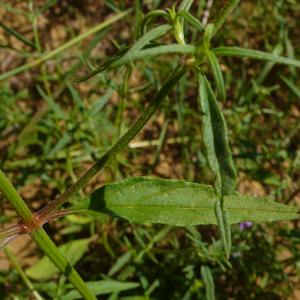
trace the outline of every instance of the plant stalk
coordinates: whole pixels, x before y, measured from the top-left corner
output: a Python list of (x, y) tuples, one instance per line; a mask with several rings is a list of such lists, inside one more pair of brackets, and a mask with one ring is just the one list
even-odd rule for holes
[(170, 92), (175, 85), (186, 72), (187, 72), (188, 68), (187, 66), (179, 66), (173, 73), (165, 83), (156, 95), (144, 112), (124, 135), (115, 143), (111, 149), (107, 152), (84, 174), (70, 187), (62, 194), (54, 200), (37, 212), (37, 215), (42, 218), (50, 212), (55, 211), (71, 197), (74, 195), (86, 185), (107, 163), (114, 159), (117, 154), (126, 147), (129, 143), (142, 129), (155, 112), (160, 106), (165, 98)]

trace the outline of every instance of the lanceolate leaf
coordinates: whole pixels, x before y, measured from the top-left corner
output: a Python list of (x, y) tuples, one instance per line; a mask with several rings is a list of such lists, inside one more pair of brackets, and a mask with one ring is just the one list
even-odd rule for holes
[(217, 56), (225, 56), (246, 57), (260, 60), (271, 61), (277, 63), (295, 66), (296, 67), (300, 67), (300, 61), (280, 56), (273, 54), (260, 51), (256, 50), (249, 49), (237, 47), (230, 47), (222, 46), (224, 47), (219, 47), (212, 50)]
[[(136, 282), (122, 282), (114, 280), (105, 279), (105, 280), (86, 282), (86, 283), (89, 288), (96, 296), (105, 294), (109, 294), (119, 292), (125, 291), (127, 290), (136, 288), (140, 286), (140, 283)], [(81, 295), (75, 290), (73, 290), (69, 292), (62, 298), (65, 300), (69, 300), (82, 299)]]
[[(186, 226), (202, 224), (217, 224), (215, 209), (216, 204), (219, 200), (211, 186), (189, 182), (181, 180), (174, 180), (158, 179), (147, 177), (134, 177), (122, 181), (106, 185), (97, 190), (87, 199), (78, 204), (78, 205), (72, 209), (86, 213), (103, 213), (124, 219), (132, 223), (157, 223), (181, 226)], [(267, 198), (260, 198), (245, 196), (236, 193), (233, 195), (225, 196), (224, 201), (224, 208), (228, 213), (228, 222), (229, 224), (247, 221), (260, 222), (264, 222), (294, 219), (298, 218), (297, 209), (277, 203)]]
[(186, 11), (181, 11), (176, 15), (182, 17), (188, 22), (196, 29), (199, 31), (203, 31), (205, 27), (203, 25), (200, 21), (188, 12)]
[(205, 266), (202, 266), (201, 269), (201, 273), (202, 279), (204, 282), (206, 290), (206, 300), (215, 300), (215, 289), (213, 277), (209, 267)]
[(211, 50), (207, 51), (207, 56), (212, 69), (213, 73), (216, 83), (217, 88), (222, 101), (225, 101), (226, 95), (224, 81), (221, 69), (218, 61), (215, 55)]
[(282, 75), (280, 75), (280, 77), (282, 80), (290, 89), (299, 99), (300, 97), (300, 88), (294, 84), (291, 80), (286, 77)]
[(77, 81), (81, 81), (86, 80), (108, 68), (113, 63), (117, 63), (119, 59), (123, 58), (124, 59), (126, 60), (140, 50), (151, 41), (156, 39), (162, 36), (168, 32), (171, 28), (171, 25), (164, 25), (160, 26), (150, 30), (142, 36), (139, 40), (135, 42), (132, 46), (125, 54), (121, 53), (121, 55), (115, 59), (111, 60), (103, 65), (101, 65), (93, 71), (75, 80)]
[(210, 167), (216, 176), (215, 185), (216, 193), (221, 197), (231, 193), (235, 190), (236, 182), (236, 173), (229, 147), (227, 129), (226, 123), (224, 117), (217, 101), (208, 81), (207, 81), (206, 77), (200, 74), (199, 77), (199, 103), (204, 114), (203, 117), (203, 139), (206, 150), (207, 159)]
[(193, 4), (193, 0), (183, 0), (179, 6), (178, 10), (181, 11), (188, 11), (192, 5)]
[(80, 82), (86, 80), (103, 71), (108, 68), (112, 69), (129, 63), (135, 60), (148, 58), (160, 55), (169, 53), (188, 54), (194, 54), (196, 50), (196, 46), (188, 45), (171, 44), (167, 45), (164, 45), (147, 48), (139, 51), (135, 51), (135, 52), (125, 56), (123, 50), (117, 55), (108, 61), (101, 65), (94, 71), (83, 76), (75, 79), (75, 81)]

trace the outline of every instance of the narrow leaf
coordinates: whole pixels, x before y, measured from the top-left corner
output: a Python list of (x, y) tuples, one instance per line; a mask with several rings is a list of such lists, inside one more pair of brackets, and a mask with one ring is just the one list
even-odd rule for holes
[[(265, 65), (262, 70), (258, 76), (255, 80), (255, 85), (257, 85), (257, 86), (261, 84), (269, 74), (273, 68), (275, 64), (274, 62), (267, 61)], [(249, 90), (246, 94), (244, 93), (241, 98), (240, 103), (241, 104), (249, 103), (255, 95), (256, 91), (254, 84), (253, 83), (251, 87)], [(272, 54), (279, 55), (282, 53), (283, 49), (282, 45), (279, 42), (274, 48), (272, 52)]]
[[(119, 292), (125, 291), (131, 289), (137, 288), (141, 284), (134, 282), (122, 282), (114, 280), (99, 280), (101, 281), (87, 282), (86, 283), (88, 287), (96, 296), (105, 294), (109, 294)], [(72, 290), (63, 297), (64, 300), (69, 300), (82, 299), (81, 295), (75, 290)]]
[(187, 11), (185, 12), (189, 11), (190, 8), (193, 3), (193, 0), (182, 0), (182, 1), (178, 9), (180, 11)]
[(214, 24), (208, 24), (205, 28), (204, 34), (203, 37), (203, 43), (205, 50), (208, 50), (210, 47), (210, 41), (213, 36), (214, 26)]
[(211, 169), (216, 176), (215, 185), (216, 192), (220, 198), (224, 195), (232, 193), (235, 189), (236, 183), (236, 172), (229, 147), (227, 128), (225, 119), (214, 95), (209, 83), (206, 78), (200, 74), (199, 77), (199, 104), (203, 113), (203, 124), (202, 128), (203, 134), (203, 139), (206, 150), (206, 154), (209, 165)]
[[(217, 201), (215, 207), (215, 212), (218, 224), (222, 242), (223, 242), (225, 253), (227, 258), (229, 258), (230, 254), (231, 242), (231, 232), (230, 227), (228, 221), (228, 215), (224, 209), (222, 209), (221, 205), (221, 201)], [(226, 218), (226, 222), (225, 220)]]
[(0, 20), (0, 27), (2, 27), (8, 34), (12, 35), (17, 39), (22, 42), (26, 45), (32, 47), (30, 48), (36, 49), (36, 45), (31, 41), (26, 38), (21, 34), (13, 29), (9, 27), (2, 22)]
[(239, 4), (240, 0), (229, 0), (227, 3), (219, 13), (213, 22), (215, 26), (214, 27), (213, 35), (215, 35), (219, 29), (220, 29), (227, 18), (230, 14), (236, 7)]
[(291, 80), (286, 77), (282, 75), (280, 75), (280, 77), (282, 80), (289, 88), (299, 99), (300, 97), (300, 87), (296, 86)]
[(223, 215), (223, 220), (225, 232), (226, 241), (228, 250), (227, 253), (227, 257), (228, 259), (231, 251), (232, 241), (232, 237), (230, 225), (230, 220), (228, 211), (226, 209), (222, 209)]
[(152, 22), (158, 17), (163, 17), (167, 19), (168, 21), (168, 15), (166, 11), (161, 9), (156, 9), (158, 10), (153, 10), (147, 14), (146, 15), (143, 19), (142, 21), (141, 28), (141, 33), (144, 33), (147, 29), (147, 25), (151, 22)]
[[(91, 196), (77, 204), (73, 209), (85, 213), (103, 213), (127, 220), (132, 223), (158, 223), (179, 226), (186, 226), (202, 224), (217, 224), (215, 212), (215, 206), (219, 199), (211, 186), (180, 180), (173, 180), (159, 179), (147, 177), (134, 177), (116, 183), (108, 184), (93, 192)], [(235, 194), (224, 197), (224, 209), (226, 209), (229, 215), (228, 223), (232, 224), (246, 221), (263, 222), (294, 219), (298, 218), (297, 209), (293, 207), (283, 205), (275, 202), (267, 198), (245, 196), (235, 193)]]
[(233, 47), (221, 46), (223, 47), (219, 47), (212, 50), (217, 56), (229, 56), (242, 57), (246, 57), (255, 59), (260, 60), (271, 61), (277, 63), (295, 66), (296, 67), (300, 67), (300, 61), (288, 58), (265, 52), (251, 49), (237, 47)]
[(180, 11), (177, 15), (182, 17), (188, 22), (196, 29), (199, 31), (203, 31), (205, 27), (204, 26), (200, 21), (188, 12), (184, 11)]
[(209, 267), (205, 266), (202, 266), (201, 269), (201, 275), (205, 285), (206, 293), (206, 300), (215, 300), (215, 288), (213, 278), (210, 270)]
[[(62, 254), (67, 258), (71, 265), (76, 264), (88, 249), (88, 246), (92, 240), (91, 238), (89, 239), (85, 239), (75, 240), (67, 243), (58, 247)], [(37, 280), (46, 280), (50, 279), (53, 275), (57, 274), (59, 271), (49, 259), (49, 258), (45, 256), (36, 263), (36, 264), (26, 270), (26, 274), (31, 278)]]
[(76, 79), (76, 81), (81, 81), (86, 80), (105, 70), (107, 68), (113, 63), (111, 62), (117, 63), (120, 58), (127, 59), (133, 55), (140, 50), (151, 41), (156, 39), (162, 36), (168, 32), (171, 28), (171, 25), (161, 25), (161, 26), (154, 28), (150, 30), (146, 33), (137, 41), (128, 50), (125, 54), (110, 61), (104, 65), (101, 65), (93, 71), (83, 76)]
[(223, 77), (219, 62), (218, 61), (215, 55), (212, 51), (207, 51), (207, 56), (212, 69), (213, 74), (215, 79), (217, 88), (222, 101), (225, 101), (226, 97), (225, 86)]
[(156, 56), (164, 54), (172, 53), (185, 54), (194, 54), (196, 50), (195, 46), (189, 45), (185, 45), (171, 44), (169, 45), (165, 45), (148, 48), (135, 52), (125, 56), (123, 53), (112, 59), (100, 66), (94, 71), (83, 76), (74, 79), (75, 81), (80, 82), (86, 80), (103, 71), (108, 68), (112, 69), (130, 63), (135, 60), (142, 59), (150, 58)]

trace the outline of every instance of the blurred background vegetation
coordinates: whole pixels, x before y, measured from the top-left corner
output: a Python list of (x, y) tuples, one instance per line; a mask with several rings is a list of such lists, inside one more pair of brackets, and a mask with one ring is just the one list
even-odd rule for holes
[[(140, 21), (140, 11), (146, 13), (155, 9), (171, 7), (174, 1), (147, 0), (143, 1), (113, 1), (39, 0), (33, 1), (1, 0), (0, 5), (0, 160), (0, 167), (9, 177), (32, 209), (36, 210), (54, 198), (71, 184), (125, 132), (159, 88), (180, 57), (173, 55), (157, 57), (104, 73), (82, 83), (74, 83), (74, 77), (88, 71), (119, 50), (133, 43), (138, 34)], [(233, 249), (230, 261), (225, 260), (215, 226), (202, 226), (187, 228), (172, 228), (160, 225), (130, 225), (123, 221), (105, 217), (68, 216), (45, 225), (45, 229), (73, 262), (85, 280), (95, 281), (112, 279), (125, 284), (118, 290), (101, 295), (98, 299), (203, 299), (209, 294), (208, 287), (215, 289), (216, 299), (300, 299), (299, 273), (300, 262), (298, 221), (252, 226), (246, 229), (233, 225)], [(277, 202), (300, 205), (300, 88), (299, 71), (292, 67), (236, 58), (224, 58), (221, 62), (228, 96), (224, 108), (230, 134), (230, 141), (239, 174), (239, 191), (251, 195), (271, 195)], [(126, 150), (77, 197), (81, 197), (103, 184), (135, 175), (150, 175), (162, 178), (181, 178), (198, 182), (211, 183), (212, 179), (203, 152), (201, 137), (201, 116), (197, 108), (197, 80), (191, 76), (183, 79), (159, 112)], [(213, 45), (237, 45), (279, 54), (300, 59), (300, 5), (298, 0), (251, 1), (243, 0), (213, 41)], [(9, 245), (37, 291), (46, 299), (63, 299), (71, 287), (61, 274), (52, 269), (41, 257), (39, 249), (29, 238), (24, 237)], [(6, 72), (27, 64), (62, 45), (112, 16), (131, 7), (133, 11), (126, 17), (105, 29), (93, 34), (54, 56), (46, 62), (21, 73), (5, 78)], [(0, 255), (0, 299), (35, 299), (5, 254)], [(226, 1), (200, 1), (194, 3), (191, 13), (200, 20), (213, 18)], [(15, 213), (1, 196), (1, 223), (17, 221)], [(210, 269), (215, 284), (208, 284), (203, 267)], [(190, 27), (186, 40), (193, 42), (195, 35)], [(163, 41), (170, 42), (174, 38), (170, 36)]]

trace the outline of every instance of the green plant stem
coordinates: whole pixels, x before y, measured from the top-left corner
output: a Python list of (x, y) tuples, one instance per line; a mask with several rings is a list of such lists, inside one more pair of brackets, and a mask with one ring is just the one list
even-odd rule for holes
[(16, 75), (37, 66), (54, 57), (67, 49), (80, 42), (92, 34), (93, 34), (103, 29), (117, 21), (127, 15), (131, 10), (127, 10), (127, 11), (117, 14), (98, 25), (86, 31), (80, 35), (72, 39), (66, 43), (50, 52), (45, 54), (29, 63), (4, 73), (0, 76), (0, 80), (3, 80)]
[(17, 212), (27, 224), (33, 224), (35, 223), (35, 219), (32, 213), (28, 207), (14, 187), (4, 173), (0, 170), (0, 189), (3, 193), (5, 197), (9, 200), (12, 205)]
[(9, 260), (11, 265), (15, 268), (18, 273), (36, 300), (43, 300), (43, 298), (35, 289), (33, 285), (20, 265), (17, 260), (16, 257), (12, 251), (7, 247), (4, 250), (5, 254)]
[(152, 116), (159, 107), (165, 98), (170, 92), (174, 86), (185, 73), (187, 72), (188, 68), (187, 66), (179, 66), (173, 73), (165, 83), (156, 95), (144, 112), (124, 135), (114, 144), (112, 148), (97, 161), (85, 174), (80, 177), (78, 181), (69, 188), (62, 194), (39, 211), (37, 213), (38, 215), (43, 216), (47, 214), (48, 212), (56, 210), (90, 181), (107, 163), (114, 159), (117, 154), (126, 147), (131, 140), (137, 135)]
[[(56, 247), (52, 240), (48, 237), (47, 233), (41, 228), (39, 228), (30, 233), (33, 239), (34, 239), (44, 252), (60, 271), (62, 271), (67, 278), (71, 281), (74, 286), (83, 297), (87, 300), (96, 300), (95, 296), (91, 292), (87, 287), (84, 282), (76, 271), (68, 262)], [(23, 200), (3, 172), (0, 169), (0, 189), (11, 203), (15, 209), (25, 222), (27, 224), (31, 225), (35, 225), (36, 221), (34, 216)]]
[(88, 288), (83, 280), (77, 272), (71, 265), (64, 257), (56, 246), (43, 229), (39, 228), (39, 229), (35, 230), (31, 233), (31, 237), (33, 238), (43, 251), (55, 265), (64, 275), (67, 278), (71, 281), (74, 286), (84, 299), (89, 300), (95, 300), (97, 299), (94, 295)]

